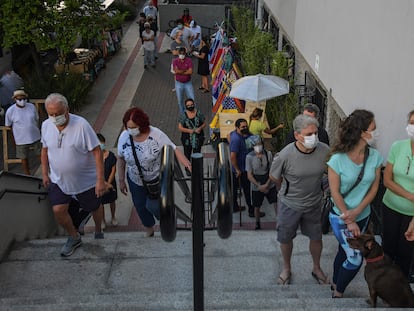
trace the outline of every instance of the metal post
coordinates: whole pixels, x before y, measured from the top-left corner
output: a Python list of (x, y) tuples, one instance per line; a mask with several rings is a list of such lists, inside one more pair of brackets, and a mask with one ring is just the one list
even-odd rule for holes
[(192, 230), (193, 236), (193, 302), (194, 310), (199, 311), (204, 311), (204, 256), (203, 252), (204, 244), (203, 238), (204, 228), (204, 193), (203, 184), (203, 157), (201, 153), (194, 153), (192, 156), (192, 173), (191, 182), (192, 202), (191, 206), (193, 218)]

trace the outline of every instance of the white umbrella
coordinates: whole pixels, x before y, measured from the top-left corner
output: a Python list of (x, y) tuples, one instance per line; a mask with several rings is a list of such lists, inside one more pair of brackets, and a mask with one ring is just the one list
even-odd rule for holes
[(249, 101), (258, 102), (262, 101), (279, 96), (289, 93), (289, 82), (277, 76), (269, 75), (258, 74), (256, 75), (246, 76), (239, 79), (234, 82), (231, 87), (230, 96), (236, 98)]

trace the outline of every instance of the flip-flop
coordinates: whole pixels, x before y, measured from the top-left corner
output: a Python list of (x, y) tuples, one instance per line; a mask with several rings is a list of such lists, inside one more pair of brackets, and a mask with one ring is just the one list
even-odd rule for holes
[(283, 277), (279, 275), (278, 279), (277, 284), (282, 285), (289, 285), (291, 280), (291, 273), (284, 279), (285, 278), (281, 278)]
[(329, 284), (329, 281), (327, 276), (326, 275), (324, 279), (319, 277), (313, 272), (311, 274), (314, 279), (318, 282), (318, 284), (322, 285)]

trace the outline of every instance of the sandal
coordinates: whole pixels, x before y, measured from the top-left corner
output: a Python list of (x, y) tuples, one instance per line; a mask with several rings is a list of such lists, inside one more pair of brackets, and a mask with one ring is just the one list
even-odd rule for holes
[(329, 284), (329, 281), (327, 276), (326, 276), (323, 278), (318, 277), (316, 273), (312, 272), (311, 274), (312, 276), (320, 285)]
[(200, 86), (202, 87), (197, 88), (200, 90), (204, 90), (204, 87)]
[(211, 92), (207, 89), (205, 89), (201, 91), (203, 92), (201, 93), (206, 93)]
[(285, 279), (280, 275), (279, 275), (277, 283), (279, 285), (289, 285), (291, 280), (291, 273), (289, 273), (289, 274)]

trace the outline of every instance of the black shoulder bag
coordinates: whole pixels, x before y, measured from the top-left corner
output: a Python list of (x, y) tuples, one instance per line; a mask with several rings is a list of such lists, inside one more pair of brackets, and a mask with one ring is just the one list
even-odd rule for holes
[(146, 190), (148, 197), (153, 200), (158, 199), (160, 196), (160, 185), (159, 176), (154, 179), (150, 181), (145, 181), (140, 163), (137, 156), (133, 139), (131, 135), (130, 134), (130, 138), (131, 146), (136, 165), (138, 169), (140, 177)]
[[(325, 202), (322, 208), (321, 219), (322, 229), (322, 233), (326, 235), (329, 231), (330, 224), (329, 219), (329, 214), (333, 209), (334, 204), (331, 198), (330, 192), (329, 192), (325, 200)], [(346, 193), (342, 195), (343, 199), (359, 184), (363, 177), (366, 163), (369, 156), (369, 147), (366, 147), (364, 155), (364, 160), (363, 165), (357, 179), (353, 185)]]

